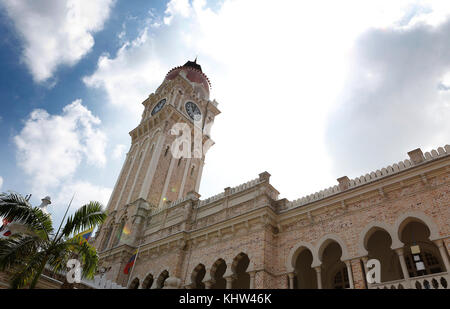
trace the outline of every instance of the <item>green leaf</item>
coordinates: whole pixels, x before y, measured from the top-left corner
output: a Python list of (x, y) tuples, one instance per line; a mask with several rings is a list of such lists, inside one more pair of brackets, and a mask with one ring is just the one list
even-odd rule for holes
[(62, 233), (66, 238), (72, 235), (86, 230), (97, 226), (104, 222), (106, 218), (106, 214), (103, 210), (102, 204), (98, 202), (91, 201), (91, 202), (81, 207), (71, 216), (69, 216), (63, 229)]

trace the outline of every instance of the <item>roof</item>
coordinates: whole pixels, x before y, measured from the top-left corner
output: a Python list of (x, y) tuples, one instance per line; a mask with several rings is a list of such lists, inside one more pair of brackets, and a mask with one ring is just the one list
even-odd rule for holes
[(185, 67), (190, 67), (198, 70), (202, 72), (202, 70), (200, 65), (196, 63), (197, 58), (192, 62), (193, 61), (188, 61), (182, 66)]

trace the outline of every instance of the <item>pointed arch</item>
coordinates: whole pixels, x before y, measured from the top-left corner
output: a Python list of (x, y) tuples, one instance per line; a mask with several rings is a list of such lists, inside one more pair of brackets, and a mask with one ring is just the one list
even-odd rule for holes
[(290, 251), (286, 260), (286, 268), (287, 272), (293, 272), (295, 268), (295, 265), (297, 258), (303, 250), (309, 250), (313, 256), (313, 264), (311, 265), (320, 264), (320, 262), (318, 259), (317, 255), (315, 255), (315, 251), (313, 246), (309, 243), (301, 241), (295, 244)]
[(401, 232), (404, 226), (405, 226), (410, 222), (417, 221), (415, 222), (420, 222), (426, 225), (430, 231), (430, 237), (429, 235), (430, 240), (436, 240), (441, 238), (439, 234), (439, 230), (437, 224), (428, 216), (424, 213), (419, 211), (411, 211), (404, 213), (398, 217), (394, 224), (394, 231), (396, 232), (398, 239), (401, 239)]
[(318, 258), (316, 262), (320, 261), (320, 263), (318, 264), (313, 264), (312, 267), (314, 267), (319, 266), (322, 260), (322, 257), (323, 251), (328, 245), (334, 241), (334, 242), (338, 243), (341, 248), (342, 251), (341, 260), (342, 261), (348, 260), (350, 258), (347, 247), (346, 243), (341, 239), (341, 237), (336, 234), (327, 234), (322, 237), (318, 242), (317, 240), (316, 249), (315, 247), (316, 251), (315, 253)]
[(394, 229), (389, 225), (384, 222), (374, 221), (365, 226), (361, 232), (358, 241), (358, 254), (361, 256), (365, 256), (368, 254), (367, 247), (367, 242), (370, 237), (374, 233), (379, 230), (383, 230), (387, 232), (391, 238), (392, 242), (391, 249), (395, 249), (403, 246), (403, 245)]
[(128, 289), (138, 289), (139, 287), (140, 281), (138, 277), (134, 278), (133, 280), (128, 287)]
[(145, 277), (145, 278), (142, 283), (142, 289), (150, 289), (152, 287), (154, 280), (153, 274), (152, 273), (148, 273)]

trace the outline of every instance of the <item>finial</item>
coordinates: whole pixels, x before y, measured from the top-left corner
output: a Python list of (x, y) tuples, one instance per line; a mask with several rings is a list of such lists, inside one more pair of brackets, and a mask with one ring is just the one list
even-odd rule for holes
[(198, 56), (197, 55), (194, 61), (194, 63), (196, 63), (197, 59)]
[(51, 204), (51, 200), (50, 196), (47, 196), (40, 200), (42, 201), (42, 202), (40, 206), (39, 206), (44, 213), (47, 214), (48, 214), (47, 206), (50, 204)]

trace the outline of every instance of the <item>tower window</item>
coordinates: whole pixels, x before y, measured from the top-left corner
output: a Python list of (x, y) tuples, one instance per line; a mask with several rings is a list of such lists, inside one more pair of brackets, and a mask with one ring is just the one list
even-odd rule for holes
[(169, 146), (167, 146), (166, 151), (165, 149), (164, 157), (166, 157), (168, 153), (169, 150)]
[(181, 161), (183, 158), (184, 157), (181, 157), (178, 162), (178, 167), (180, 165)]
[(190, 176), (193, 176), (194, 170), (195, 170), (195, 166), (192, 166), (191, 169)]

